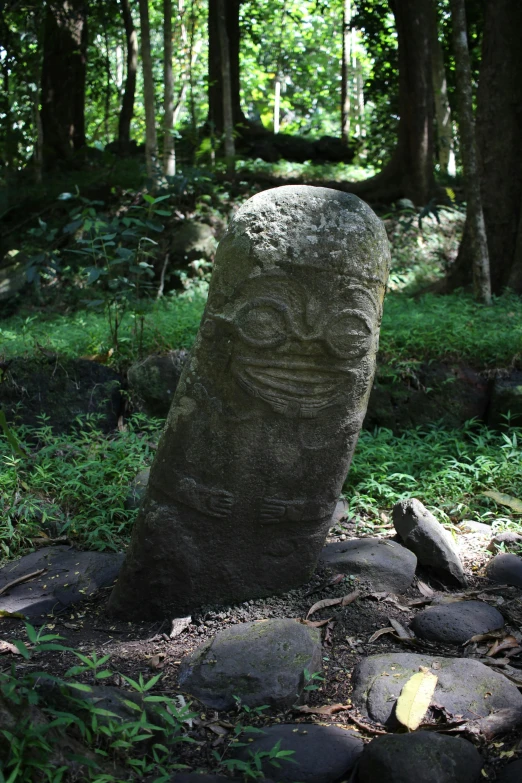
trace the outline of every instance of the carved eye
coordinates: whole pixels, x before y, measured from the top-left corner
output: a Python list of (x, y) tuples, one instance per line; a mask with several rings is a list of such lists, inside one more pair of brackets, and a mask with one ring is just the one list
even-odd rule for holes
[(258, 299), (244, 306), (238, 314), (236, 321), (240, 335), (246, 342), (263, 347), (274, 346), (286, 341), (286, 310), (284, 306), (269, 299)]
[(332, 351), (336, 354), (344, 358), (358, 357), (368, 352), (371, 344), (372, 334), (372, 330), (364, 317), (352, 311), (343, 311), (331, 321), (327, 329), (327, 341)]

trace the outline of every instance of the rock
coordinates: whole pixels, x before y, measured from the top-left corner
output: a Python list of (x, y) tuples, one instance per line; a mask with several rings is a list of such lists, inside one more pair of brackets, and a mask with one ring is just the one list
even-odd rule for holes
[(462, 531), (464, 533), (473, 533), (485, 537), (489, 537), (491, 534), (491, 526), (492, 525), (471, 520), (463, 520), (459, 525), (459, 531)]
[(354, 574), (358, 576), (360, 580), (368, 584), (373, 590), (397, 593), (402, 593), (412, 584), (418, 559), (412, 552), (399, 544), (378, 539), (365, 538), (327, 544), (323, 549), (321, 556), (321, 562), (339, 573)]
[(394, 714), (396, 701), (405, 683), (423, 665), (439, 677), (432, 702), (444, 707), (449, 713), (471, 719), (488, 715), (494, 710), (522, 707), (522, 696), (515, 685), (506, 678), (475, 659), (467, 658), (447, 658), (409, 653), (391, 653), (367, 657), (360, 662), (354, 670), (352, 680), (354, 688), (353, 701), (363, 714), (393, 729), (398, 725)]
[(11, 562), (0, 569), (0, 589), (20, 577), (45, 569), (45, 573), (11, 588), (0, 596), (0, 610), (11, 612), (20, 612), (32, 619), (51, 612), (57, 614), (69, 605), (84, 600), (100, 588), (111, 585), (118, 575), (123, 559), (123, 553), (81, 552), (66, 546), (53, 546), (27, 555), (16, 561)]
[(482, 758), (472, 743), (464, 739), (451, 737), (433, 732), (420, 732), (408, 734), (380, 736), (365, 746), (358, 768), (358, 783), (376, 783), (380, 781), (391, 783), (476, 783), (481, 780)]
[(473, 600), (475, 601), (460, 601), (444, 605), (434, 606), (417, 613), (411, 624), (411, 628), (419, 638), (451, 644), (463, 644), (473, 636), (501, 628), (504, 624), (504, 619), (499, 611), (485, 602)]
[(187, 263), (194, 260), (211, 260), (215, 253), (217, 244), (210, 226), (204, 223), (191, 220), (185, 220), (173, 233), (169, 238), (169, 251), (172, 263), (177, 266)]
[(314, 673), (321, 670), (322, 660), (320, 631), (290, 619), (271, 619), (258, 622), (243, 623), (227, 628), (182, 660), (179, 676), (179, 686), (208, 707), (218, 710), (231, 710), (236, 704), (234, 696), (250, 707), (268, 705), (276, 709), (288, 709), (301, 699), (305, 685), (304, 670)]
[(486, 573), (489, 579), (500, 584), (507, 584), (522, 588), (522, 558), (514, 554), (510, 553), (506, 554), (498, 554), (489, 561), (486, 568)]
[(234, 603), (290, 590), (308, 580), (320, 555), (354, 450), (373, 376), (380, 315), (390, 251), (383, 225), (363, 202), (351, 194), (305, 186), (287, 186), (258, 193), (239, 208), (219, 245), (206, 308), (193, 351), (178, 387), (151, 471), (147, 493), (141, 507), (122, 573), (110, 599), (109, 610), (125, 618), (183, 616), (204, 605)]
[(363, 426), (370, 431), (380, 427), (389, 429), (396, 433), (438, 421), (450, 428), (457, 428), (472, 418), (484, 421), (489, 401), (489, 384), (479, 372), (466, 365), (436, 362), (424, 363), (412, 370), (405, 372), (399, 368), (385, 364), (378, 366)]
[(520, 547), (522, 543), (522, 536), (514, 531), (505, 531), (494, 536), (487, 547), (488, 551), (495, 553), (500, 550), (500, 545), (503, 545), (508, 548), (513, 546)]
[(0, 303), (13, 299), (27, 284), (26, 268), (27, 258), (22, 254), (12, 249), (2, 261), (0, 265)]
[(330, 523), (332, 527), (336, 526), (346, 520), (349, 505), (347, 501), (341, 498), (337, 503)]
[(68, 433), (75, 427), (75, 418), (89, 414), (96, 418), (97, 427), (107, 432), (115, 429), (123, 406), (121, 393), (122, 379), (116, 372), (96, 362), (82, 359), (73, 360), (57, 356), (38, 359), (15, 358), (9, 364), (9, 368), (0, 386), (0, 405), (10, 423), (42, 427), (41, 414), (47, 415), (47, 423), (55, 433)]
[(497, 783), (519, 783), (522, 779), (522, 759), (518, 759), (518, 760), (507, 765), (499, 772), (496, 778)]
[[(170, 777), (166, 783), (230, 783), (231, 778), (220, 775), (206, 774), (200, 774), (188, 772), (179, 772)], [(258, 783), (270, 783), (270, 781), (262, 780)]]
[(501, 378), (497, 377), (494, 382), (491, 394), (487, 423), (490, 427), (498, 429), (505, 429), (511, 424), (512, 426), (519, 427), (522, 421), (522, 371), (512, 371), (508, 377)]
[(150, 473), (150, 468), (146, 468), (140, 471), (139, 471), (129, 486), (129, 492), (125, 500), (125, 507), (129, 510), (135, 510), (139, 507), (145, 494), (149, 479)]
[(466, 580), (461, 562), (451, 535), (444, 528), (419, 500), (414, 498), (400, 501), (394, 505), (392, 514), (394, 527), (405, 545), (416, 554), (419, 565), (431, 568), (442, 578), (462, 585), (466, 585)]
[(264, 728), (261, 734), (252, 735), (253, 739), (247, 746), (234, 751), (234, 756), (247, 762), (256, 752), (268, 752), (280, 741), (280, 749), (294, 751), (290, 761), (278, 760), (280, 768), (276, 768), (266, 757), (261, 763), (263, 773), (275, 777), (279, 783), (334, 783), (347, 777), (363, 751), (363, 741), (353, 732), (333, 725), (325, 726), (310, 724), (281, 724)]
[(161, 418), (166, 418), (184, 366), (188, 358), (188, 352), (182, 349), (169, 352), (166, 356), (152, 355), (132, 365), (128, 371), (128, 381), (131, 392), (137, 399), (140, 408), (148, 415)]

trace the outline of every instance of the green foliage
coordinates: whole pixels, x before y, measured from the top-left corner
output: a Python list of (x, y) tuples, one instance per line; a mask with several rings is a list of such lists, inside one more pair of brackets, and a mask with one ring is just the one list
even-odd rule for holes
[(492, 489), (518, 497), (522, 495), (521, 429), (511, 428), (508, 434), (493, 431), (472, 421), (459, 430), (446, 430), (435, 425), (408, 431), (398, 436), (385, 429), (378, 429), (374, 432), (362, 431), (345, 488), (345, 493), (350, 505), (350, 515), (361, 518), (361, 524), (380, 525), (379, 509), (389, 510), (398, 500), (414, 496), (429, 507), (437, 509), (446, 521), (472, 518), (487, 521), (506, 514), (494, 501), (481, 495), (485, 490)]
[(124, 508), (130, 480), (153, 459), (151, 442), (157, 438), (162, 423), (137, 415), (127, 423), (126, 431), (104, 436), (96, 427), (95, 419), (89, 417), (83, 421), (77, 420), (75, 431), (69, 435), (54, 435), (42, 416), (42, 426), (38, 428), (21, 427), (12, 429), (28, 456), (14, 455), (8, 441), (0, 437), (0, 546), (3, 557), (12, 557), (31, 544), (31, 539), (43, 535), (51, 538), (63, 535), (81, 545), (98, 550), (119, 550), (128, 539), (135, 513)]
[[(183, 701), (150, 692), (162, 676), (158, 674), (145, 683), (141, 673), (138, 682), (124, 676), (129, 686), (143, 697), (141, 702), (129, 698), (122, 701), (129, 713), (129, 718), (96, 706), (96, 699), (89, 699), (91, 686), (75, 679), (86, 672), (93, 674), (93, 682), (112, 676), (112, 671), (98, 669), (109, 659), (108, 655), (97, 658), (96, 653), (88, 656), (64, 646), (59, 635), (44, 633), (44, 626), (38, 631), (31, 625), (25, 624), (29, 645), (19, 640), (15, 645), (26, 660), (38, 659), (40, 653), (51, 650), (75, 655), (84, 665), (70, 668), (64, 679), (25, 669), (18, 673), (14, 667), (0, 672), (0, 699), (3, 711), (3, 727), (0, 731), (0, 746), (5, 763), (0, 775), (1, 783), (32, 783), (35, 779), (55, 783), (71, 778), (68, 774), (71, 764), (79, 763), (85, 768), (81, 779), (99, 783), (114, 783), (153, 775), (154, 781), (166, 781), (177, 766), (177, 747), (179, 743), (193, 741), (185, 732), (195, 715)], [(52, 705), (53, 701), (45, 698), (51, 683), (54, 691), (60, 691), (59, 708)], [(15, 726), (9, 724), (8, 714), (16, 718)], [(74, 744), (64, 740), (68, 735)]]

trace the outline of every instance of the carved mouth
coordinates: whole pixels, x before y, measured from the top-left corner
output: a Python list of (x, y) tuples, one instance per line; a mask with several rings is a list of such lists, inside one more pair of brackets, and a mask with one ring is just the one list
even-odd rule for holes
[(313, 419), (321, 411), (334, 404), (342, 390), (346, 388), (348, 374), (352, 375), (353, 371), (332, 367), (321, 367), (302, 360), (264, 360), (242, 357), (238, 357), (234, 373), (244, 389), (255, 396), (268, 401), (277, 412)]

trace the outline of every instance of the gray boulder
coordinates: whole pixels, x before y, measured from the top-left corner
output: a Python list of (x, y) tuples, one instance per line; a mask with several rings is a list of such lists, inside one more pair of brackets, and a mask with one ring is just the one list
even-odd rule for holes
[(465, 783), (478, 783), (481, 777), (482, 761), (481, 756), (472, 743), (464, 739), (451, 737), (431, 732), (420, 732), (411, 734), (381, 736), (366, 745), (360, 760), (358, 770), (358, 783), (375, 783), (382, 781), (389, 783)]
[(355, 733), (333, 725), (325, 726), (310, 724), (282, 724), (264, 728), (261, 734), (252, 735), (254, 740), (233, 753), (241, 760), (247, 761), (257, 752), (268, 752), (280, 741), (280, 750), (294, 751), (288, 760), (278, 760), (279, 769), (266, 758), (262, 759), (262, 770), (264, 774), (272, 776), (280, 783), (335, 783), (348, 775), (363, 751), (363, 742)]
[(53, 546), (27, 555), (16, 561), (9, 563), (0, 569), (0, 588), (19, 578), (43, 569), (45, 572), (30, 580), (14, 586), (0, 596), (0, 609), (10, 612), (20, 612), (33, 620), (49, 612), (58, 613), (68, 606), (88, 597), (100, 588), (111, 585), (117, 577), (123, 561), (123, 553), (82, 552), (66, 546)]
[(207, 706), (219, 710), (230, 710), (236, 705), (234, 696), (250, 707), (268, 705), (277, 709), (286, 709), (301, 700), (305, 684), (304, 670), (314, 673), (321, 671), (322, 661), (320, 631), (306, 626), (293, 619), (271, 619), (258, 622), (249, 622), (232, 626), (219, 633), (210, 641), (197, 648), (195, 652), (183, 659), (179, 675), (179, 686)]
[(509, 414), (509, 421), (515, 426), (520, 426), (522, 419), (522, 371), (512, 371), (509, 376), (503, 378), (497, 377), (494, 382), (493, 388), (491, 393), (487, 424), (491, 427), (505, 430), (508, 425), (508, 421), (505, 417)]
[(161, 418), (166, 418), (182, 372), (189, 355), (187, 351), (181, 349), (172, 351), (165, 355), (152, 355), (132, 365), (128, 371), (128, 379), (129, 387), (140, 408), (149, 415)]
[(431, 568), (441, 577), (464, 586), (466, 581), (461, 561), (451, 536), (419, 500), (414, 498), (401, 501), (395, 504), (392, 515), (394, 527), (405, 545), (416, 554), (419, 565)]
[(377, 539), (365, 538), (327, 544), (322, 551), (321, 560), (324, 564), (340, 573), (353, 574), (357, 575), (361, 581), (367, 583), (373, 590), (397, 593), (403, 592), (412, 584), (418, 559), (412, 552), (396, 542)]
[(443, 706), (450, 714), (472, 719), (488, 715), (493, 711), (505, 708), (522, 708), (522, 696), (515, 685), (505, 677), (476, 660), (468, 658), (446, 658), (410, 653), (391, 653), (366, 657), (355, 668), (352, 676), (353, 688), (353, 701), (362, 713), (373, 720), (393, 728), (397, 726), (395, 715), (395, 705), (404, 685), (423, 665), (439, 677), (432, 702)]
[(498, 783), (520, 783), (522, 780), (522, 759), (518, 759), (518, 760), (507, 765), (501, 770), (496, 779)]
[(475, 635), (484, 633), (501, 628), (504, 624), (504, 619), (498, 610), (483, 601), (461, 601), (453, 603), (429, 607), (416, 615), (411, 624), (411, 628), (418, 637), (429, 640), (453, 644), (462, 644)]
[(507, 584), (522, 588), (522, 558), (514, 554), (509, 553), (507, 554), (498, 554), (490, 560), (486, 568), (486, 572), (489, 579), (500, 584)]
[(487, 547), (488, 551), (495, 553), (499, 551), (502, 545), (508, 549), (514, 547), (520, 548), (522, 544), (522, 535), (519, 534), (513, 531), (504, 531), (494, 536)]
[(134, 510), (139, 508), (147, 487), (149, 480), (150, 472), (150, 468), (146, 468), (138, 472), (129, 487), (129, 491), (125, 501), (125, 507), (129, 510)]
[(191, 220), (186, 220), (178, 227), (177, 227), (169, 238), (169, 251), (173, 264), (178, 266), (185, 262), (204, 259), (211, 260), (215, 253), (217, 246), (217, 242), (209, 225), (199, 222)]

